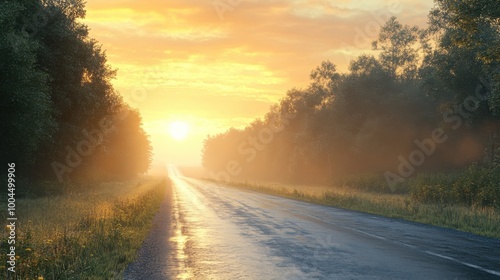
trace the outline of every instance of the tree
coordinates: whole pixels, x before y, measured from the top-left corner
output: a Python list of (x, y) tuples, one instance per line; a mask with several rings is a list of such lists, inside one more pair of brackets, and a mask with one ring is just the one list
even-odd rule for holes
[(17, 163), (20, 168), (25, 168), (34, 164), (40, 144), (50, 138), (55, 126), (54, 120), (51, 116), (52, 110), (52, 105), (47, 84), (48, 76), (37, 67), (36, 53), (39, 49), (40, 45), (24, 32), (21, 19), (23, 15), (30, 15), (31, 11), (26, 7), (35, 5), (35, 1), (24, 1), (26, 6), (16, 2), (0, 2), (0, 9), (0, 57), (0, 113), (2, 121), (1, 128), (2, 133), (9, 132), (0, 139), (1, 160), (10, 161)]
[(113, 119), (114, 128), (105, 138), (104, 143), (100, 146), (99, 150), (90, 162), (90, 174), (97, 174), (102, 173), (106, 177), (116, 179), (128, 178), (147, 172), (150, 166), (152, 154), (152, 150), (149, 138), (142, 127), (142, 119), (139, 113), (125, 105), (120, 112)]
[[(94, 172), (93, 178), (101, 161), (106, 162), (115, 169), (106, 169), (116, 175), (132, 175), (145, 172), (151, 160), (151, 147), (147, 135), (141, 127), (142, 121), (139, 113), (130, 109), (113, 89), (111, 82), (117, 72), (108, 66), (105, 53), (95, 40), (89, 38), (87, 26), (79, 21), (85, 16), (85, 6), (83, 0), (56, 1), (48, 0), (1, 1), (0, 4), (0, 83), (0, 102), (2, 119), (7, 121), (2, 122), (2, 131), (8, 131), (10, 137), (2, 137), (1, 158), (16, 162), (30, 172), (24, 176), (51, 179), (64, 173), (65, 177), (79, 177), (88, 171)], [(99, 132), (93, 139), (97, 143), (86, 143), (89, 131), (97, 131), (104, 121), (117, 115), (122, 109), (127, 112), (127, 116), (114, 123), (114, 128), (118, 130), (113, 134)], [(65, 166), (60, 162), (67, 162), (72, 153), (75, 163), (70, 167)], [(86, 145), (87, 149), (77, 156), (74, 151)], [(55, 172), (55, 165), (60, 172)]]
[[(137, 149), (145, 153), (144, 158), (127, 162), (129, 169), (125, 172), (124, 161), (119, 156), (108, 154), (107, 162), (112, 161), (117, 174), (132, 174), (145, 172), (144, 168), (149, 166), (151, 152), (149, 142), (145, 133), (140, 126), (141, 119), (139, 114), (130, 110), (112, 87), (111, 80), (116, 76), (116, 70), (110, 68), (107, 62), (106, 54), (98, 43), (88, 36), (88, 27), (79, 21), (86, 14), (83, 0), (72, 0), (70, 1), (43, 1), (38, 8), (46, 17), (43, 25), (38, 26), (32, 37), (39, 42), (40, 46), (37, 53), (37, 60), (40, 66), (50, 77), (49, 88), (50, 95), (53, 105), (53, 117), (57, 123), (57, 128), (50, 142), (46, 141), (40, 152), (39, 160), (35, 170), (38, 175), (44, 177), (52, 177), (54, 173), (50, 166), (55, 161), (62, 162), (67, 155), (67, 147), (75, 147), (85, 138), (84, 131), (92, 131), (100, 126), (101, 121), (114, 116), (124, 109), (131, 114), (125, 119), (114, 124), (124, 130), (117, 132), (120, 137), (116, 137), (106, 134), (111, 139), (104, 139), (109, 148), (114, 145), (121, 147), (127, 143), (127, 148), (120, 152), (121, 156), (131, 158), (140, 158), (136, 153)], [(91, 163), (100, 162), (94, 158), (99, 156), (101, 160), (103, 155), (95, 152), (84, 158), (84, 164), (70, 174), (77, 177), (79, 173), (88, 173), (88, 170), (97, 170), (88, 167)], [(137, 147), (133, 149), (128, 141), (123, 139), (135, 139)], [(135, 125), (137, 129), (126, 128)], [(130, 133), (128, 138), (125, 133)]]
[(436, 7), (430, 12), (429, 16), (431, 24), (430, 28), (435, 32), (448, 33), (442, 35), (448, 35), (451, 43), (474, 51), (476, 58), (486, 63), (500, 62), (500, 47), (498, 35), (500, 31), (500, 7), (497, 0), (436, 0)]
[(477, 128), (487, 124), (489, 147), (486, 152), (490, 161), (494, 160), (497, 148), (500, 114), (500, 8), (497, 1), (491, 0), (480, 1), (476, 0), (467, 1), (463, 0), (436, 0), (436, 6), (429, 14), (430, 23), (429, 32), (437, 38), (439, 46), (429, 57), (432, 64), (427, 70), (427, 77), (439, 77), (428, 82), (435, 94), (445, 95), (450, 108), (453, 103), (455, 108), (463, 104), (467, 99), (479, 94), (484, 97), (477, 100), (476, 109), (469, 112), (466, 121), (471, 127)]
[[(441, 124), (450, 123), (450, 116), (442, 114), (441, 108), (453, 108), (455, 114), (463, 114), (457, 110), (457, 105), (476, 106), (470, 102), (470, 95), (485, 93), (487, 98), (479, 101), (476, 108), (460, 117), (460, 121), (470, 124), (456, 129), (458, 116), (454, 116), (452, 125), (442, 127), (446, 133), (447, 145), (427, 144), (426, 150), (433, 150), (421, 160), (421, 170), (432, 170), (456, 168), (479, 158), (477, 150), (469, 149), (462, 155), (463, 145), (472, 141), (479, 146), (485, 144), (484, 131), (498, 126), (498, 119), (495, 114), (496, 96), (493, 88), (498, 69), (497, 53), (492, 54), (491, 49), (498, 48), (498, 19), (495, 11), (481, 12), (471, 20), (467, 8), (472, 9), (471, 14), (478, 13), (473, 6), (461, 4), (478, 1), (438, 1), (447, 5), (437, 5), (439, 11), (430, 28), (424, 30), (399, 23), (396, 18), (390, 18), (382, 28), (378, 40), (373, 43), (374, 49), (380, 52), (377, 58), (372, 55), (362, 55), (352, 60), (346, 73), (338, 73), (333, 62), (325, 61), (310, 73), (311, 83), (306, 89), (290, 89), (279, 103), (273, 106), (263, 121), (254, 121), (242, 130), (230, 130), (224, 134), (208, 138), (203, 155), (207, 167), (221, 159), (238, 158), (233, 142), (254, 135), (277, 119), (285, 119), (289, 116), (293, 116), (287, 124), (245, 169), (252, 170), (250, 178), (266, 175), (275, 180), (312, 181), (316, 182), (352, 173), (382, 172), (399, 168), (397, 160), (403, 155), (416, 156), (415, 149), (420, 148)], [(472, 33), (479, 32), (484, 38), (468, 39), (468, 29), (473, 27)], [(487, 1), (479, 11), (499, 8)], [(475, 24), (465, 24), (468, 19)], [(478, 85), (478, 79), (486, 81)]]
[(419, 59), (418, 50), (414, 45), (418, 42), (420, 30), (415, 26), (411, 27), (407, 25), (403, 25), (397, 21), (396, 17), (391, 17), (381, 29), (378, 40), (374, 41), (372, 44), (373, 49), (381, 51), (379, 58), (380, 62), (383, 66), (393, 77), (404, 80), (410, 80), (416, 78)]

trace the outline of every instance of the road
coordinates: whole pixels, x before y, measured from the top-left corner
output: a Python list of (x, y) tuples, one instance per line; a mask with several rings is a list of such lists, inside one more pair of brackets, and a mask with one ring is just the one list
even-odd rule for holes
[(173, 167), (169, 172), (173, 182), (171, 197), (167, 199), (155, 220), (154, 228), (141, 249), (137, 260), (128, 267), (125, 273), (125, 279), (427, 279), (500, 279), (500, 240), (481, 237), (456, 231), (330, 207), (311, 204), (259, 193), (225, 187), (199, 180), (184, 177)]

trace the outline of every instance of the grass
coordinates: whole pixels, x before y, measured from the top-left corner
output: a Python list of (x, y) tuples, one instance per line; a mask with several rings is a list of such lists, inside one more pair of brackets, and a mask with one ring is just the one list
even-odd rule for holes
[(339, 184), (334, 187), (316, 186), (297, 186), (277, 184), (269, 184), (242, 182), (224, 182), (227, 186), (246, 189), (317, 204), (337, 207), (365, 212), (393, 218), (397, 218), (443, 227), (455, 229), (489, 237), (500, 238), (500, 212), (498, 208), (490, 207), (467, 206), (442, 203), (432, 203), (422, 202), (416, 199), (409, 193), (389, 193), (371, 192), (363, 188), (358, 189)]
[[(88, 186), (84, 189), (74, 189), (70, 192), (61, 195), (37, 198), (24, 198), (17, 200), (16, 208), (18, 212), (16, 250), (17, 257), (16, 272), (17, 279), (120, 279), (127, 264), (133, 260), (139, 247), (149, 231), (152, 220), (163, 199), (168, 182), (164, 179), (144, 177), (135, 181), (102, 183)], [(7, 279), (6, 265), (6, 254), (0, 254), (1, 269), (0, 278)], [(6, 252), (8, 247), (7, 241), (8, 229), (4, 228), (1, 243), (2, 252)], [(6, 211), (1, 211), (0, 218), (6, 222)], [(7, 209), (7, 205), (1, 204), (2, 209)]]

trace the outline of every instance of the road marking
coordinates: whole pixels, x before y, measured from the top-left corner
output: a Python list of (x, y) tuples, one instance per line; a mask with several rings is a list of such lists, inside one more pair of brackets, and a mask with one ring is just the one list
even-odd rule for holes
[(500, 272), (488, 269), (472, 264), (465, 262), (460, 261), (454, 258), (446, 256), (436, 253), (429, 251), (424, 251), (425, 253), (448, 260), (459, 263), (466, 266), (480, 270), (488, 273), (493, 275), (500, 276)]
[(363, 231), (350, 227), (341, 226), (343, 227), (360, 233), (376, 238), (382, 240), (388, 240), (384, 237), (373, 234)]
[(394, 243), (404, 246), (414, 249), (417, 249), (417, 247), (413, 245), (408, 244), (396, 241), (393, 241)]
[[(500, 276), (500, 272), (484, 268), (480, 266), (461, 261), (454, 258), (443, 255), (429, 251), (423, 251), (427, 254), (441, 258), (461, 264), (472, 268), (477, 269), (482, 271), (496, 276)], [(384, 237), (376, 235), (360, 230), (350, 227), (340, 226), (360, 233), (382, 240), (388, 240)], [(405, 243), (394, 241), (391, 242), (398, 244), (414, 249), (418, 249), (417, 247)]]
[[(482, 271), (496, 276), (500, 276), (500, 272), (484, 268), (480, 266), (460, 261), (454, 258), (443, 255), (429, 251), (422, 251), (427, 254), (441, 258), (461, 264), (472, 268), (477, 269)], [(371, 237), (376, 238), (382, 240), (387, 240), (387, 238), (373, 234), (360, 230), (350, 227), (344, 226), (340, 226), (340, 227), (361, 233)], [(391, 242), (397, 244), (405, 246), (420, 251), (418, 247), (408, 244), (405, 243), (392, 240)]]

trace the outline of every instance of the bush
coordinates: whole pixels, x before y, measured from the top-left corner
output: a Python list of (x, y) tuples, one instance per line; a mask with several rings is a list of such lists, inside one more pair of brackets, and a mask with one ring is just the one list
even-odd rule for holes
[(482, 166), (476, 165), (472, 165), (463, 173), (453, 185), (454, 196), (457, 196), (459, 201), (471, 206), (489, 206), (500, 207), (500, 165)]
[(459, 173), (447, 173), (421, 174), (409, 180), (408, 184), (411, 190), (412, 198), (418, 201), (428, 203), (461, 204), (469, 206), (486, 207), (495, 207), (500, 208), (500, 165), (482, 165), (474, 164)]

